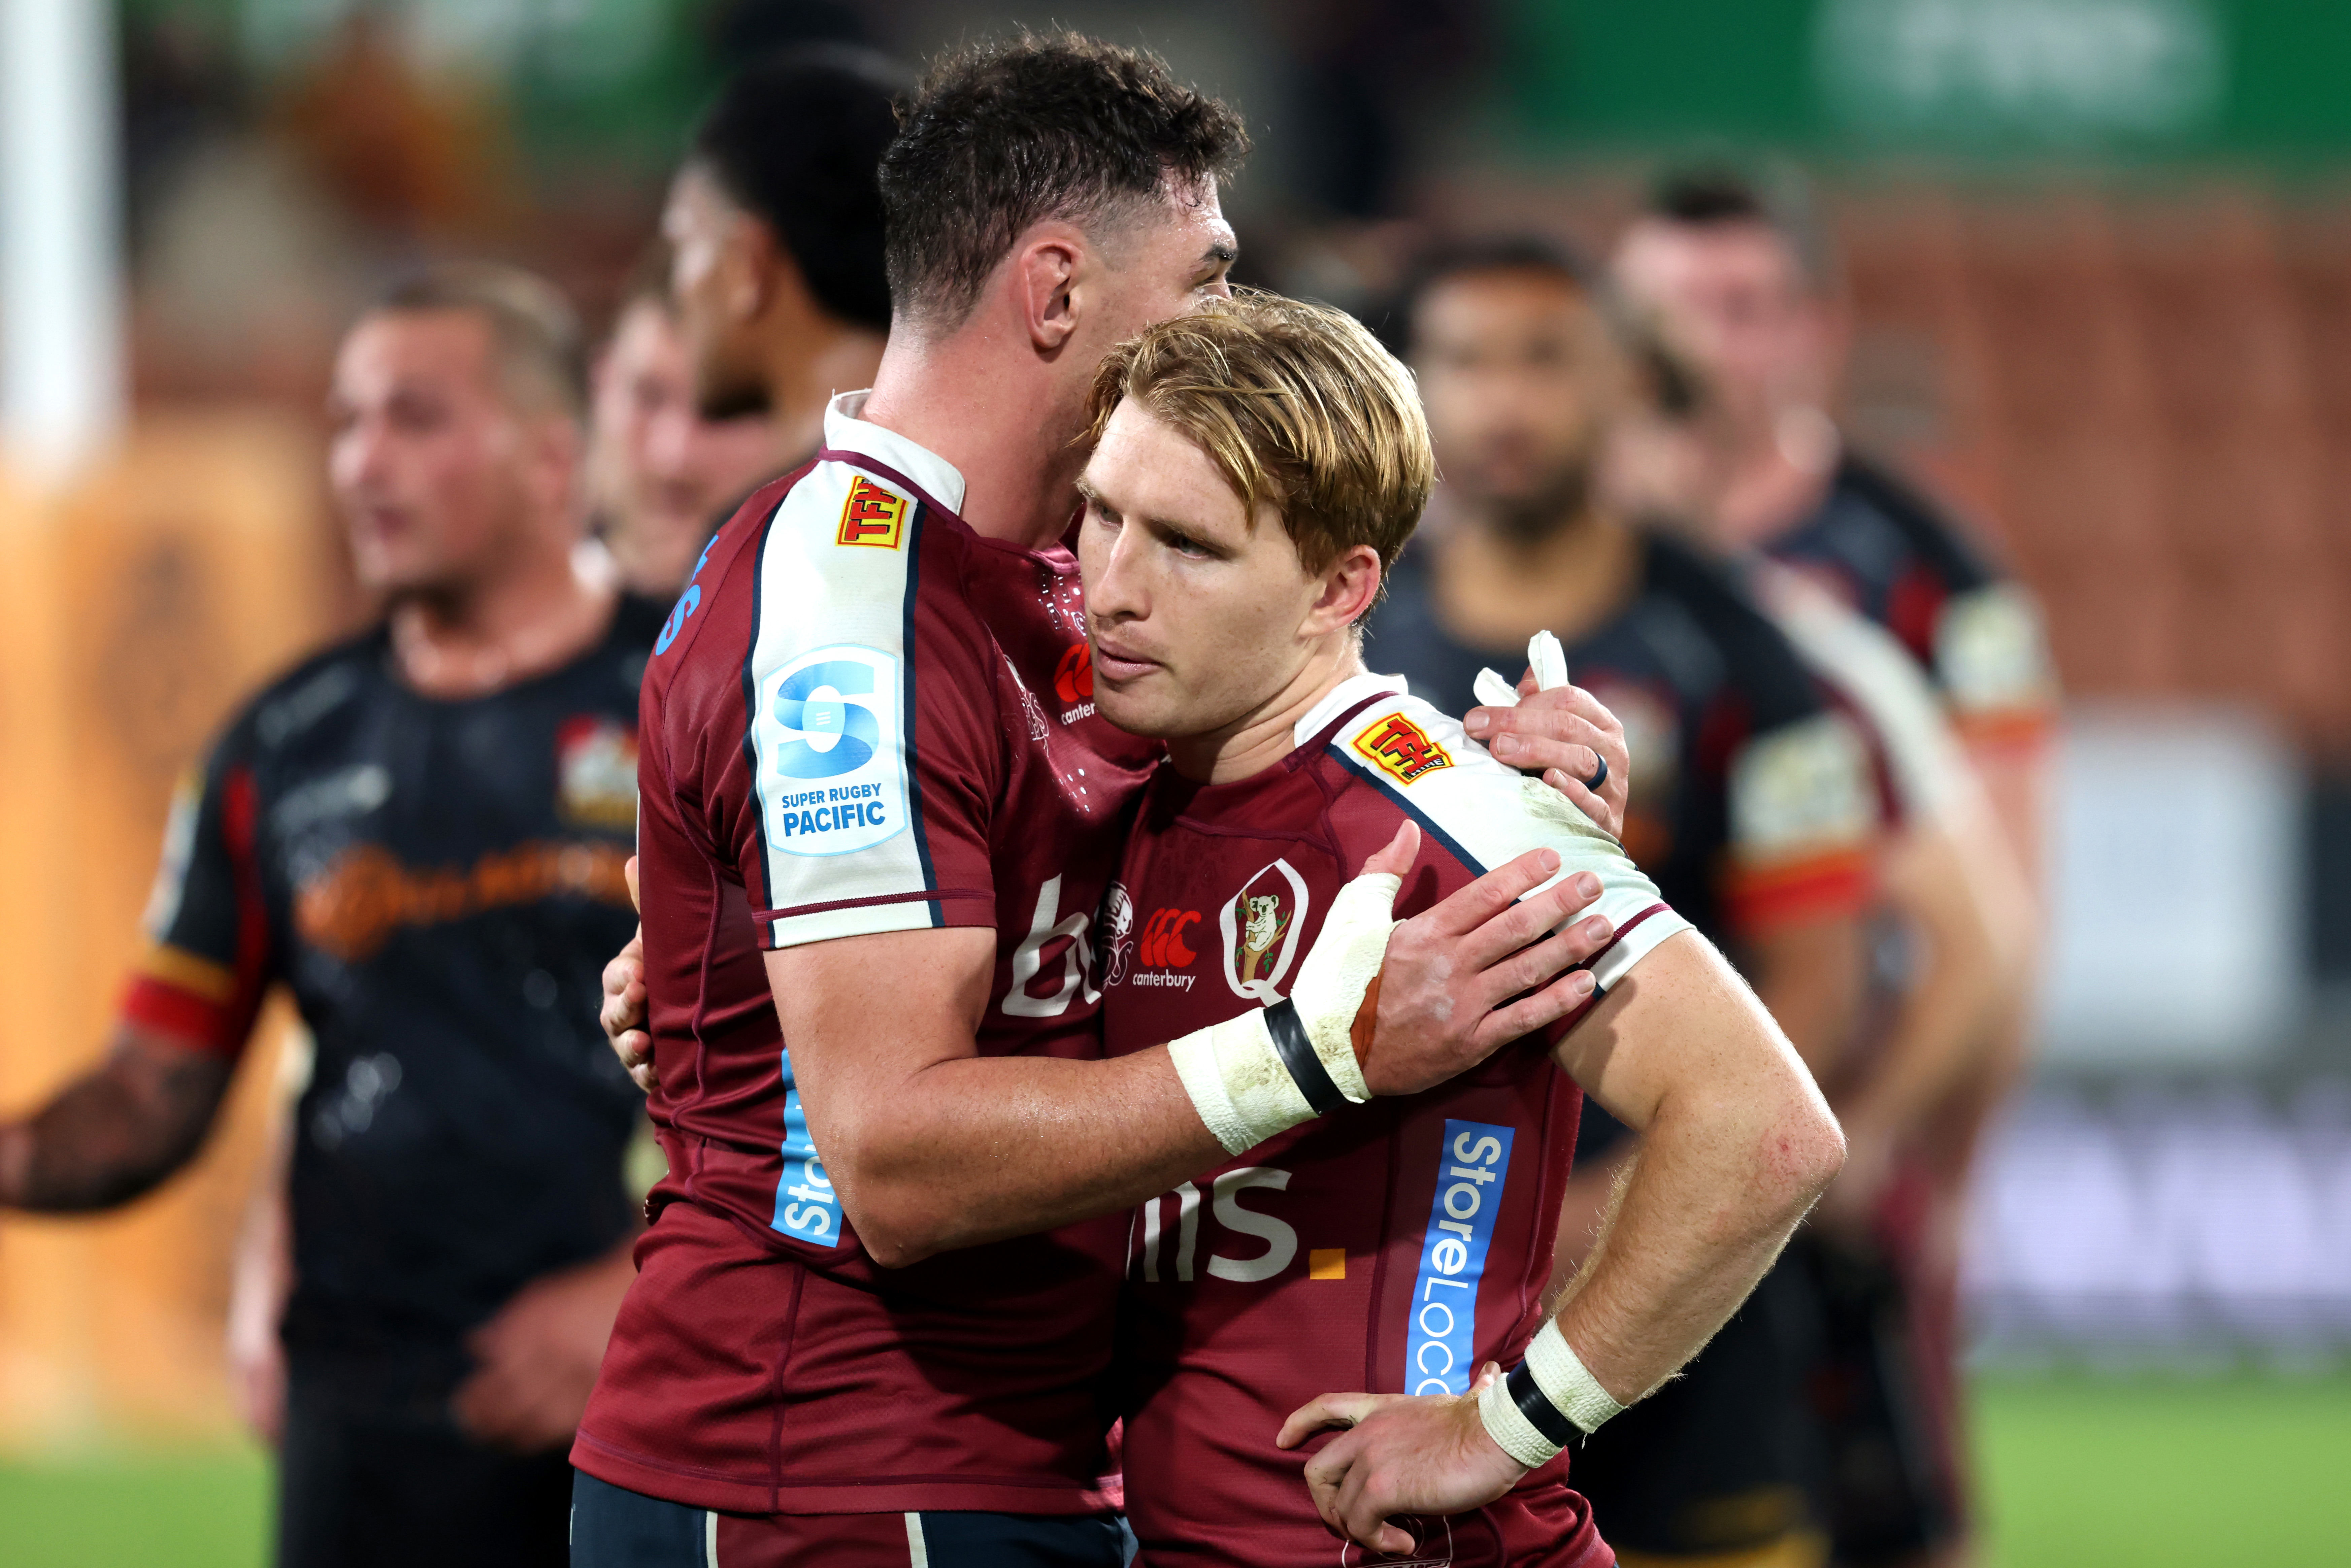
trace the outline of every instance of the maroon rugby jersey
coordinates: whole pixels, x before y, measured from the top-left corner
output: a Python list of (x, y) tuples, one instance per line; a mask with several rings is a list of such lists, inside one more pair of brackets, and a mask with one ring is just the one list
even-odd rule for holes
[[(1514, 1362), (1538, 1327), (1582, 1096), (1549, 1049), (1572, 1023), (1507, 1048), (1473, 1072), (1426, 1093), (1349, 1107), (1271, 1140), (1138, 1210), (1129, 1236), (1121, 1329), (1126, 1500), (1148, 1563), (1288, 1564), (1359, 1560), (1323, 1528), (1307, 1498), (1300, 1454), (1279, 1451), (1272, 1439), (1288, 1413), (1322, 1392), (1463, 1393), (1482, 1361)], [(1148, 789), (1099, 934), (1107, 1049), (1123, 1054), (1230, 1017), (1284, 992), (1337, 890), (1409, 819), (1422, 827), (1422, 848), (1395, 909), (1408, 917), (1531, 847), (1558, 849), (1564, 874), (1593, 871), (1619, 938), (1593, 965), (1604, 988), (1666, 938), (1687, 927), (1611, 840), (1548, 788), (1494, 761), (1452, 722), (1384, 676), (1346, 681), (1297, 727), (1299, 750), (1251, 779), (1204, 788), (1163, 767)], [(1612, 1560), (1560, 1462), (1542, 1468), (1502, 1501), (1468, 1516), (1419, 1521), (1421, 1563), (1601, 1565)]]
[(1094, 717), (1075, 559), (1063, 548), (1029, 552), (982, 538), (958, 517), (962, 476), (936, 455), (861, 419), (856, 396), (837, 401), (813, 465), (756, 495), (714, 539), (658, 643), (642, 693), (640, 852), (651, 1031), (661, 1087), (649, 1104), (669, 1166), (573, 1459), (586, 1472), (635, 1491), (738, 1513), (968, 1510), (1063, 1514), (1102, 1508), (1100, 1379), (1108, 1360), (1124, 1217), (882, 1270), (862, 1252), (809, 1135), (760, 950), (879, 932), (992, 925), (999, 936), (991, 1000), (977, 1034), (982, 1053), (1094, 1056), (1100, 1048), (1087, 936), (1155, 747)]

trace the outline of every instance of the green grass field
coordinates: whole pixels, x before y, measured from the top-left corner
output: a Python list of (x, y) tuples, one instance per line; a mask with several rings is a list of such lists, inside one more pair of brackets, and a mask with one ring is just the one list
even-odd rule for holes
[[(2041, 1381), (1989, 1380), (1978, 1387), (1978, 1438), (1990, 1522), (1983, 1568), (2178, 1568), (2227, 1562), (2252, 1568), (2338, 1568), (2351, 1562), (2351, 1378), (2108, 1381), (2067, 1375)], [(0, 1563), (6, 1568), (260, 1568), (266, 1560), (268, 1471), (257, 1454), (137, 1454), (0, 1465)]]

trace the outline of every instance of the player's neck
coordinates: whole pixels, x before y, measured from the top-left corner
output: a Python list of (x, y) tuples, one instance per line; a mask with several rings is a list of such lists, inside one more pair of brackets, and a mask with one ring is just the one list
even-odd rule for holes
[(1537, 534), (1504, 528), (1489, 518), (1477, 518), (1442, 537), (1434, 554), (1432, 585), (1438, 619), (1449, 634), (1468, 646), (1516, 654), (1538, 631), (1550, 631), (1571, 644), (1613, 620), (1637, 590), (1643, 551), (1638, 532), (1612, 513), (1587, 505), (1558, 528)]
[(1716, 503), (1716, 535), (1728, 547), (1761, 548), (1815, 512), (1827, 496), (1842, 450), (1833, 427), (1814, 411), (1803, 410), (1781, 422), (1788, 429), (1759, 428), (1741, 443)]
[(1242, 718), (1214, 732), (1167, 740), (1171, 763), (1183, 777), (1206, 784), (1224, 784), (1249, 778), (1286, 759), (1296, 747), (1295, 727), (1343, 682), (1366, 673), (1358, 639), (1343, 630), (1334, 635), (1277, 692)]
[(799, 462), (822, 446), (824, 416), (834, 394), (874, 386), (883, 352), (884, 335), (816, 313), (790, 324), (789, 329), (774, 336), (765, 361), (769, 418), (776, 430), (779, 468)]
[(1009, 359), (988, 335), (967, 328), (940, 340), (926, 340), (908, 331), (893, 332), (860, 417), (911, 440), (956, 467), (967, 484), (960, 517), (978, 534), (1028, 549), (1050, 544), (1065, 535), (1078, 506), (1075, 483), (1083, 457), (1072, 449), (1082, 394), (1060, 386), (1050, 365)]
[(399, 595), (389, 608), (388, 618), (395, 659), (403, 681), (421, 695), (444, 701), (481, 697), (562, 667), (594, 645), (607, 631), (617, 597), (615, 588), (586, 572), (561, 540), (551, 537), (533, 542), (500, 570), (456, 585)]

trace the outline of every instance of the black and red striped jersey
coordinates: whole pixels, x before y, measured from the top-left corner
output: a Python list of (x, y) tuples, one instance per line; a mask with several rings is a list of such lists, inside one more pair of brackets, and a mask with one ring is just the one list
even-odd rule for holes
[(1960, 730), (1973, 738), (2032, 740), (2046, 730), (2055, 713), (2057, 686), (2041, 611), (2031, 591), (1995, 567), (1991, 558), (1941, 507), (1876, 464), (1847, 455), (1819, 507), (1764, 546), (1772, 557), (1813, 576), (1899, 640), (1938, 688)]
[(316, 655), (251, 700), (178, 794), (149, 922), (153, 943), (123, 1002), (127, 1018), (225, 1056), (241, 1052), (266, 989), (288, 988), (315, 1041), (315, 1069), (296, 1113), (291, 1191), (296, 1281), (285, 1329), (292, 1350), (368, 1361), (416, 1356), (452, 1380), (466, 1367), (459, 1340), (532, 1278), (611, 1249), (632, 1223), (622, 1155), (642, 1112), (597, 1023), (601, 967), (633, 927), (622, 870), (635, 831), (635, 693), (661, 615), (651, 602), (624, 599), (598, 645), (562, 668), (475, 700), (428, 700), (399, 680), (382, 629)]

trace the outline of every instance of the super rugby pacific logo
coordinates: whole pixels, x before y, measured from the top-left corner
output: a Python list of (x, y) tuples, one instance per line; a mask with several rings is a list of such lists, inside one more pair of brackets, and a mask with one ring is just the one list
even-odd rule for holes
[(837, 644), (806, 652), (759, 681), (753, 730), (770, 848), (797, 855), (837, 855), (869, 849), (905, 828), (907, 792), (903, 755), (902, 686), (899, 660), (891, 653), (861, 645)]

